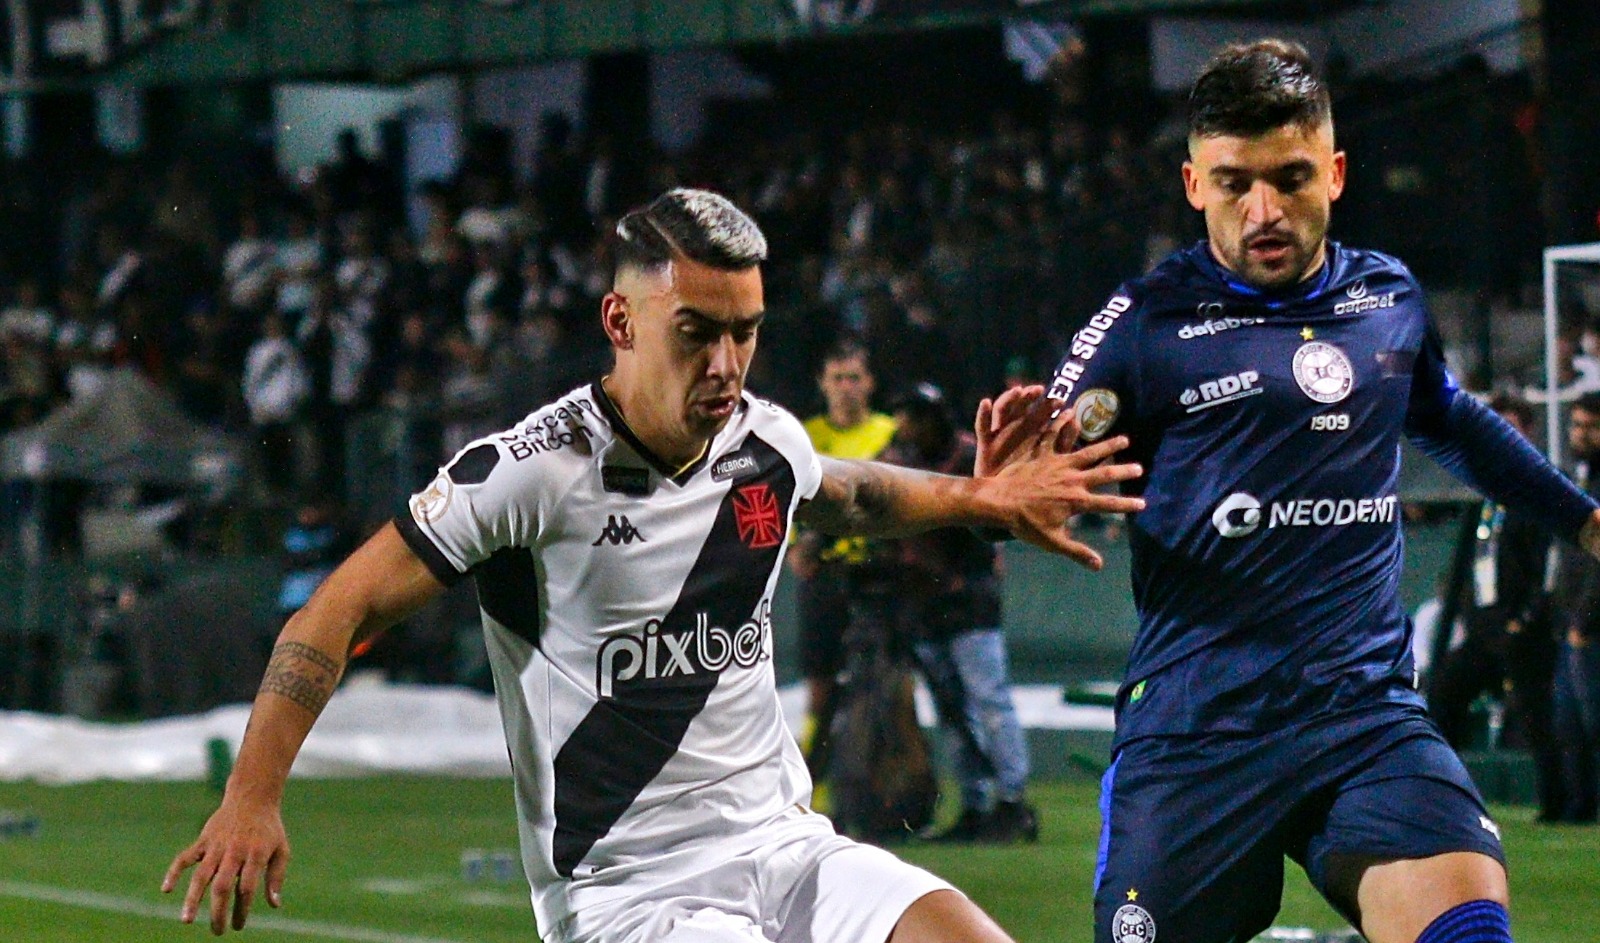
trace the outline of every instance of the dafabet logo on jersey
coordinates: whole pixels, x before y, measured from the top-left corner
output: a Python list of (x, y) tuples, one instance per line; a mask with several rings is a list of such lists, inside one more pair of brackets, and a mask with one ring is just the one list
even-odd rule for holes
[(1336, 304), (1332, 310), (1335, 315), (1351, 314), (1392, 307), (1396, 304), (1396, 292), (1377, 294), (1370, 293), (1364, 279), (1359, 279), (1346, 289), (1346, 295), (1350, 300)]
[(1219, 302), (1203, 302), (1197, 306), (1196, 313), (1200, 319), (1199, 323), (1182, 325), (1177, 332), (1178, 339), (1187, 340), (1212, 336), (1228, 331), (1250, 326), (1265, 324), (1267, 320), (1263, 317), (1248, 317), (1238, 318), (1224, 315), (1224, 305)]

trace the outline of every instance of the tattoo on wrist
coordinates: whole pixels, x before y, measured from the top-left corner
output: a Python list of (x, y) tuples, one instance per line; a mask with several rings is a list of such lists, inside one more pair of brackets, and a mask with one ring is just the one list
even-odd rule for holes
[(337, 661), (314, 647), (299, 642), (281, 642), (274, 647), (260, 690), (280, 695), (305, 708), (315, 715), (320, 713), (336, 687), (341, 673), (341, 667)]

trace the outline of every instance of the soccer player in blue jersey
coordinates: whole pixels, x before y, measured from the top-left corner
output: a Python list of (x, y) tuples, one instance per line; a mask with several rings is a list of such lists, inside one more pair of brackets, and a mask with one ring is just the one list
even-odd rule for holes
[(1205, 66), (1189, 98), (1189, 159), (1182, 167), (1187, 199), (1205, 218), (1208, 237), (1122, 287), (1073, 339), (1044, 402), (1074, 404), (1086, 439), (1126, 433), (1148, 477), (1131, 486), (1147, 503), (1132, 520), (1133, 589), (1141, 623), (1118, 700), (1114, 760), (1102, 783), (1103, 830), (1095, 892), (1096, 943), (1232, 943), (1264, 930), (1279, 909), (1285, 855), (1302, 866), (1318, 889), (1373, 943), (1503, 943), (1510, 940), (1507, 881), (1499, 832), (1463, 767), (1430, 720), (1415, 686), (1408, 625), (1398, 592), (1403, 550), (1396, 475), (1402, 434), (1461, 478), (1593, 553), (1600, 541), (1600, 510), (1497, 416), (1459, 388), (1446, 367), (1417, 282), (1400, 261), (1326, 239), (1331, 205), (1345, 187), (1346, 156), (1336, 149), (1328, 91), (1301, 46), (1265, 40), (1224, 49)]

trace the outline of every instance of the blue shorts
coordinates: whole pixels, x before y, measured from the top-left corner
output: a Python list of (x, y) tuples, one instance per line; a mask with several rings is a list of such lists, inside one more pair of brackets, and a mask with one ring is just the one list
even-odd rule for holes
[(1376, 721), (1369, 715), (1260, 734), (1219, 734), (1144, 738), (1123, 745), (1104, 777), (1100, 802), (1103, 824), (1095, 889), (1095, 943), (1147, 943), (1158, 935), (1162, 943), (1222, 943), (1249, 939), (1270, 926), (1280, 907), (1285, 856), (1298, 862), (1325, 897), (1328, 861), (1334, 855), (1406, 860), (1459, 851), (1480, 852), (1505, 863), (1498, 832), (1459, 758), (1424, 714), (1401, 713)]

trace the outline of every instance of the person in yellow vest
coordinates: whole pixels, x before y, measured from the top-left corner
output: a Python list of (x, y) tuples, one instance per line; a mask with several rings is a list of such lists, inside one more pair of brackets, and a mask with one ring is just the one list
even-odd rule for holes
[[(807, 715), (799, 736), (814, 777), (821, 776), (827, 728), (838, 674), (843, 667), (844, 633), (849, 623), (852, 598), (872, 561), (872, 549), (866, 537), (829, 538), (814, 530), (801, 531), (788, 552), (789, 567), (799, 581), (797, 588), (800, 616), (800, 661), (808, 692)], [(825, 355), (817, 381), (825, 403), (825, 412), (805, 420), (804, 427), (819, 454), (844, 459), (869, 460), (875, 458), (893, 439), (897, 427), (892, 416), (872, 410), (871, 400), (876, 388), (866, 346), (849, 337), (836, 343)]]

